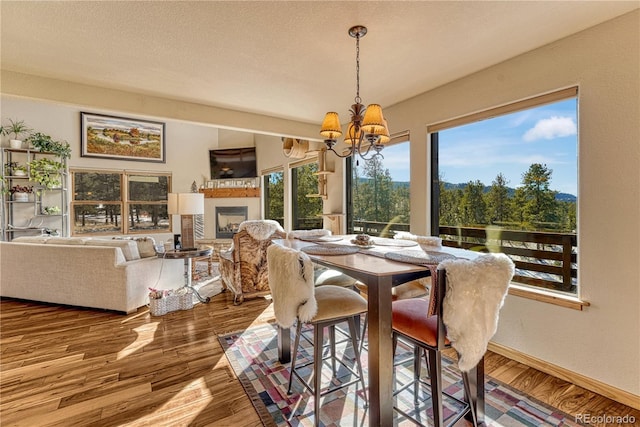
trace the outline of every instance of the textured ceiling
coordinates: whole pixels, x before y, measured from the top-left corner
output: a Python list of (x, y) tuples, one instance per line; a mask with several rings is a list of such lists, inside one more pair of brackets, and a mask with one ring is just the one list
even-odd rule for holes
[(423, 1), (346, 2), (326, 1), (287, 2), (283, 1), (164, 1), (128, 2), (96, 1), (72, 2), (4, 1), (0, 2), (1, 24), (1, 69), (53, 78), (309, 122), (320, 122), (326, 110), (338, 111), (344, 120), (355, 95), (355, 41), (346, 32), (354, 24), (366, 25), (370, 32), (361, 40), (361, 96), (364, 104), (378, 103), (386, 107), (441, 85), (638, 8), (639, 1), (471, 1), (467, 2)]

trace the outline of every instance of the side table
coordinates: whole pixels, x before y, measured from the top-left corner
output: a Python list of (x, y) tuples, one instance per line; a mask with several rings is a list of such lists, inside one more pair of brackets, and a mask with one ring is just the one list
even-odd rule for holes
[(184, 259), (185, 271), (185, 287), (192, 291), (199, 301), (206, 303), (210, 301), (209, 297), (203, 298), (192, 285), (192, 259), (200, 257), (210, 257), (214, 249), (211, 247), (203, 247), (203, 248), (192, 250), (172, 250), (166, 251), (157, 255), (159, 258), (174, 259)]

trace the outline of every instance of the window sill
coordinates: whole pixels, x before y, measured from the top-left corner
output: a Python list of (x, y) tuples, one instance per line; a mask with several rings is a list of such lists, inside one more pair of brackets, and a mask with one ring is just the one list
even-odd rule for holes
[(584, 306), (590, 306), (589, 302), (581, 300), (577, 297), (566, 295), (556, 293), (515, 284), (512, 283), (509, 288), (508, 294), (537, 301), (558, 305), (564, 307), (582, 311)]

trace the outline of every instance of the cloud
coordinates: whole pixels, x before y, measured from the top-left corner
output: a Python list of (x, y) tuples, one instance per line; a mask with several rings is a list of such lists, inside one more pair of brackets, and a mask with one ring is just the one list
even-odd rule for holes
[(577, 134), (577, 128), (574, 120), (570, 117), (564, 117), (554, 116), (550, 118), (539, 120), (534, 127), (526, 131), (523, 137), (524, 141), (533, 141), (541, 139), (545, 139), (549, 140), (551, 139), (573, 135)]

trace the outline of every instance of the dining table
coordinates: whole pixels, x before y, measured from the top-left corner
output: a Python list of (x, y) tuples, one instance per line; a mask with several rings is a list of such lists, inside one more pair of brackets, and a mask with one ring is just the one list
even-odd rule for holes
[[(314, 263), (339, 271), (367, 285), (368, 289), (368, 344), (369, 426), (393, 426), (393, 374), (394, 358), (392, 340), (392, 288), (412, 280), (429, 276), (430, 270), (428, 264), (415, 262), (421, 248), (417, 243), (404, 240), (372, 237), (369, 246), (354, 245), (354, 235), (345, 235), (320, 238), (298, 239), (275, 239), (273, 243), (306, 252)], [(471, 390), (469, 399), (475, 407), (479, 423), (484, 419), (484, 358), (469, 374)], [(278, 327), (278, 354), (280, 363), (289, 363), (291, 359), (291, 330)], [(471, 259), (479, 256), (477, 252), (445, 246), (433, 247), (433, 253), (438, 253), (447, 258), (453, 257)], [(357, 250), (340, 250), (340, 245), (351, 248), (356, 246)], [(409, 255), (405, 261), (402, 254)], [(437, 261), (437, 254), (433, 259)]]

